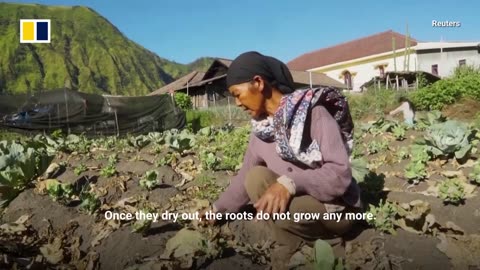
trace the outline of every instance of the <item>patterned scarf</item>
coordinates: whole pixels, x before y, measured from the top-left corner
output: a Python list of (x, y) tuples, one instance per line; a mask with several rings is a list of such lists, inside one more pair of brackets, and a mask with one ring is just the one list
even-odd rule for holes
[(276, 150), (282, 159), (293, 162), (300, 162), (312, 168), (321, 167), (322, 159), (322, 155), (317, 141), (314, 139), (306, 149), (301, 145), (307, 117), (312, 107), (318, 103), (326, 108), (339, 124), (347, 152), (350, 154), (353, 146), (353, 124), (346, 99), (338, 89), (326, 87), (328, 88), (304, 89), (300, 89), (293, 92), (282, 97), (279, 107), (274, 116), (258, 121), (252, 119), (252, 128), (257, 137), (265, 141), (276, 141)]

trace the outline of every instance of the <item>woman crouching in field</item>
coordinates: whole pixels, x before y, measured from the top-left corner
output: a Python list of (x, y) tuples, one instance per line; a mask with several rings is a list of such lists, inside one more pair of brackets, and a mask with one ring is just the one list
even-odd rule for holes
[(402, 104), (401, 105), (389, 113), (390, 116), (393, 116), (399, 113), (402, 113), (404, 118), (404, 122), (409, 126), (413, 126), (414, 125), (415, 115), (415, 108), (413, 104), (410, 100), (405, 97), (400, 97), (398, 102)]
[[(295, 213), (341, 213), (358, 212), (361, 206), (359, 189), (352, 176), (349, 158), (353, 126), (345, 98), (336, 90), (331, 88), (301, 89), (295, 91), (292, 76), (285, 64), (274, 58), (262, 55), (256, 52), (247, 52), (239, 56), (232, 62), (227, 75), (227, 86), (229, 91), (236, 99), (236, 104), (248, 112), (252, 117), (252, 132), (242, 167), (227, 189), (213, 205), (213, 211), (218, 213), (238, 212), (241, 207), (252, 201), (257, 211), (271, 214), (289, 212), (292, 217)], [(301, 220), (296, 223), (293, 219), (287, 220), (269, 220), (277, 246), (273, 251), (271, 261), (274, 269), (284, 269), (292, 256), (303, 241), (312, 242), (319, 238), (342, 242), (341, 236), (352, 228), (352, 221), (343, 219), (338, 222), (334, 220)]]

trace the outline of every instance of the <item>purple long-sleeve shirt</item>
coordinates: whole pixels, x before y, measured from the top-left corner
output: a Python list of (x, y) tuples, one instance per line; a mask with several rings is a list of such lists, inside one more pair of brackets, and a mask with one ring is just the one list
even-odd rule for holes
[(249, 198), (244, 186), (245, 176), (250, 169), (257, 165), (264, 165), (277, 174), (287, 176), (294, 181), (296, 189), (295, 195), (308, 194), (322, 202), (329, 203), (343, 199), (344, 204), (357, 207), (361, 207), (360, 196), (360, 191), (355, 181), (353, 180), (349, 158), (336, 121), (323, 106), (315, 106), (312, 110), (311, 117), (307, 119), (311, 125), (306, 124), (310, 137), (318, 142), (323, 159), (322, 166), (314, 169), (289, 162), (282, 159), (276, 151), (275, 142), (265, 142), (251, 134), (249, 143), (244, 158), (243, 165), (239, 172), (232, 180), (230, 184), (214, 204), (218, 212), (236, 212), (244, 205), (249, 204)]

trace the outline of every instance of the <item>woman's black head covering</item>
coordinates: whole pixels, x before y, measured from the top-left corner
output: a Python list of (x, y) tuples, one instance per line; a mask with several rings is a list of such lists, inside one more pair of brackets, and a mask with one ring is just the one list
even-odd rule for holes
[(274, 87), (284, 94), (290, 93), (294, 91), (294, 84), (292, 76), (287, 66), (282, 62), (275, 58), (269, 56), (265, 56), (257, 52), (251, 51), (253, 52), (247, 52), (240, 55), (232, 62), (228, 70), (226, 81), (227, 85), (227, 88), (233, 85), (247, 82), (253, 79), (254, 75), (260, 75)]

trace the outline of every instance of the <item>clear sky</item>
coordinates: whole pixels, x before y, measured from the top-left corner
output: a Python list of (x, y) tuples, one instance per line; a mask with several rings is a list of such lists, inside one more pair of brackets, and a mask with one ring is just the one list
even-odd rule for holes
[[(105, 17), (129, 38), (162, 57), (181, 63), (188, 63), (202, 56), (220, 57), (232, 59), (242, 52), (253, 50), (276, 57), (286, 62), (304, 53), (391, 29), (401, 33), (405, 33), (407, 23), (412, 37), (422, 41), (480, 41), (480, 0), (418, 1), (356, 1), (344, 0), (338, 1), (304, 0), (236, 0), (92, 0), (21, 0), (12, 2), (35, 3), (53, 5), (84, 5), (92, 8)], [(432, 27), (432, 20), (445, 21), (460, 21), (461, 27), (441, 28)]]

